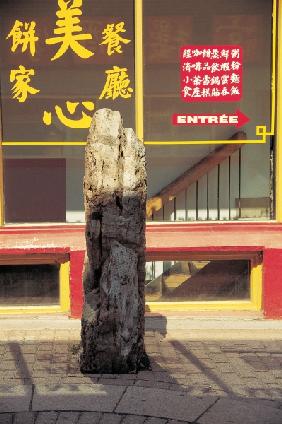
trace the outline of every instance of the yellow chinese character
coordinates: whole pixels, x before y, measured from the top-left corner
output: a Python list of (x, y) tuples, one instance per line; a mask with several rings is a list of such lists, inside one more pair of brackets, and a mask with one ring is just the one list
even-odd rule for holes
[(35, 36), (35, 29), (36, 23), (33, 21), (29, 23), (26, 22), (24, 23), (18, 20), (16, 20), (12, 29), (6, 38), (7, 39), (12, 38), (12, 43), (11, 52), (15, 52), (18, 46), (22, 45), (22, 52), (26, 51), (29, 45), (30, 52), (33, 57), (35, 53), (35, 43), (40, 39)]
[[(85, 128), (89, 128), (92, 120), (92, 116), (87, 115), (83, 110), (81, 115), (81, 117), (77, 119), (72, 119), (65, 116), (61, 107), (57, 105), (55, 105), (56, 114), (60, 122), (64, 125), (70, 128), (79, 128), (77, 129)], [(73, 102), (67, 101), (66, 106), (69, 114), (72, 115), (76, 112), (77, 107), (79, 104), (79, 102)], [(52, 116), (51, 112), (44, 111), (43, 117), (43, 121), (45, 125), (51, 125), (52, 121)], [(85, 101), (81, 103), (87, 110), (92, 112), (95, 106), (93, 102), (89, 101)]]
[(114, 66), (112, 70), (105, 71), (107, 78), (105, 85), (99, 99), (105, 98), (107, 99), (112, 98), (113, 100), (119, 97), (126, 98), (130, 98), (132, 94), (133, 90), (130, 86), (129, 88), (130, 82), (127, 72), (127, 68), (119, 68), (118, 66)]
[(33, 68), (28, 70), (22, 65), (20, 65), (18, 70), (11, 70), (10, 75), (10, 82), (15, 82), (15, 83), (12, 88), (13, 96), (13, 98), (18, 100), (21, 103), (26, 101), (28, 94), (35, 94), (41, 91), (39, 90), (34, 88), (29, 85), (30, 81), (31, 81), (30, 76), (35, 76), (35, 72)]
[[(109, 56), (115, 53), (115, 52), (120, 53), (122, 53), (122, 51), (120, 43), (128, 44), (132, 40), (126, 39), (124, 38), (119, 35), (119, 33), (127, 31), (124, 29), (124, 22), (121, 22), (117, 24), (116, 25), (112, 24), (108, 24), (106, 28), (103, 30), (102, 34), (103, 36), (104, 34), (103, 41), (100, 45), (104, 44), (107, 45), (107, 53)], [(115, 29), (114, 28), (115, 25)]]
[(56, 23), (58, 28), (54, 29), (54, 33), (56, 36), (52, 38), (46, 39), (46, 44), (50, 45), (59, 44), (61, 43), (61, 46), (51, 61), (58, 59), (60, 57), (70, 48), (80, 57), (84, 59), (91, 57), (94, 53), (87, 49), (79, 43), (79, 41), (92, 39), (92, 35), (80, 33), (83, 29), (79, 24), (81, 19), (77, 16), (83, 15), (80, 9), (82, 6), (82, 0), (72, 0), (72, 4), (70, 6), (70, 1), (58, 0), (58, 5), (61, 9), (56, 12), (57, 17), (59, 18)]

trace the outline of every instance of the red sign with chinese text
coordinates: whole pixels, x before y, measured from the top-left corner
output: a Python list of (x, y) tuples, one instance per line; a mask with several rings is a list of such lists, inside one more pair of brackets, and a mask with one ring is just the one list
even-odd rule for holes
[(182, 46), (180, 51), (181, 55), (181, 97), (183, 101), (188, 102), (233, 101), (235, 102), (240, 100), (242, 96), (242, 48), (237, 45), (220, 45), (190, 46)]

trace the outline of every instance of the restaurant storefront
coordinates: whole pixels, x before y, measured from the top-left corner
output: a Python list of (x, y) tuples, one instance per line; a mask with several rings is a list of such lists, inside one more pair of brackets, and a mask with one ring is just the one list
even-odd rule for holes
[(83, 201), (84, 149), (93, 112), (103, 107), (121, 111), (125, 127), (132, 127), (146, 146), (148, 180), (146, 294), (147, 310), (152, 312), (202, 310), (252, 311), (270, 318), (282, 318), (282, 197), (281, 100), (282, 47), (278, 37), (282, 27), (282, 13), (277, 0), (209, 0), (70, 0), (13, 0), (0, 3), (1, 174), (0, 209), (0, 313), (31, 313), (62, 312), (74, 317), (80, 317), (82, 300), (81, 278), (84, 253), (84, 210)]

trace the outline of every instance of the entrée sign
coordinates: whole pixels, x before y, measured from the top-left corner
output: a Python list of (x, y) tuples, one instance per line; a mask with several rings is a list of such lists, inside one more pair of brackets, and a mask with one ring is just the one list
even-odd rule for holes
[(197, 114), (173, 114), (172, 120), (174, 125), (185, 125), (189, 126), (202, 125), (230, 125), (240, 127), (246, 124), (249, 120), (249, 118), (243, 114), (239, 109), (233, 114), (201, 114), (203, 115)]

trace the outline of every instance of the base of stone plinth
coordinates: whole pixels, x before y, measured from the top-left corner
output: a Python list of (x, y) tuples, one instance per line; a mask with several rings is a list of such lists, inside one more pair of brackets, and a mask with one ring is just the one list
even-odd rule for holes
[(94, 357), (92, 363), (96, 365), (92, 366), (92, 364), (86, 364), (83, 357), (83, 353), (81, 353), (79, 361), (80, 363), (80, 371), (84, 374), (131, 374), (138, 373), (138, 371), (151, 370), (150, 361), (148, 356), (144, 351), (143, 355), (139, 361), (135, 363), (126, 363), (117, 359), (110, 364), (109, 362), (105, 362), (104, 364), (100, 363), (100, 366), (96, 366), (97, 362)]

